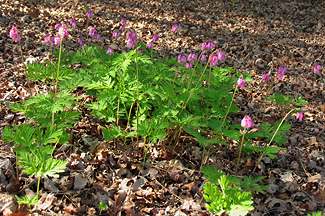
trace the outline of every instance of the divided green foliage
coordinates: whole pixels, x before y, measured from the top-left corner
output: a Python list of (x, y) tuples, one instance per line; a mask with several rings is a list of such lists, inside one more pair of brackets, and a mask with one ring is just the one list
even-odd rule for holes
[(302, 99), (301, 96), (298, 96), (294, 105), (300, 107), (298, 106), (302, 106), (308, 104), (308, 101)]
[(273, 95), (268, 97), (267, 100), (270, 101), (274, 102), (279, 105), (287, 105), (292, 104), (294, 100), (291, 96), (287, 94), (288, 95), (278, 94), (273, 94)]
[(311, 215), (309, 214), (306, 215), (308, 216), (323, 216), (322, 212), (312, 212), (312, 214)]
[[(282, 120), (281, 119), (277, 121), (274, 126), (271, 126), (270, 123), (266, 122), (260, 124), (260, 130), (256, 132), (249, 133), (245, 136), (248, 138), (261, 137), (261, 138), (265, 137), (266, 138), (266, 142), (269, 142), (272, 138), (279, 125), (280, 125)], [(279, 129), (273, 140), (281, 145), (289, 140), (287, 138), (283, 136), (290, 130), (291, 126), (291, 124), (286, 122), (283, 122), (283, 123)]]
[(209, 203), (207, 208), (210, 212), (218, 214), (225, 212), (230, 215), (235, 216), (246, 215), (250, 211), (254, 209), (253, 204), (252, 198), (252, 193), (247, 191), (254, 191), (263, 193), (268, 187), (266, 186), (262, 186), (255, 184), (266, 177), (259, 177), (254, 179), (250, 176), (241, 180), (233, 176), (226, 176), (224, 172), (220, 170), (215, 167), (209, 166), (205, 166), (201, 170), (210, 183), (204, 183), (204, 199)]
[(20, 126), (15, 125), (11, 130), (9, 127), (5, 127), (3, 131), (2, 137), (3, 141), (8, 142), (14, 142), (15, 146), (13, 150), (17, 153), (18, 165), (24, 168), (24, 172), (29, 175), (38, 177), (45, 176), (57, 177), (60, 176), (56, 173), (64, 172), (67, 163), (64, 161), (53, 159), (51, 155), (53, 152), (55, 147), (52, 145), (47, 145), (58, 143), (63, 135), (62, 128), (53, 127), (49, 126), (46, 131), (42, 126), (35, 126), (33, 127), (29, 124), (24, 124)]

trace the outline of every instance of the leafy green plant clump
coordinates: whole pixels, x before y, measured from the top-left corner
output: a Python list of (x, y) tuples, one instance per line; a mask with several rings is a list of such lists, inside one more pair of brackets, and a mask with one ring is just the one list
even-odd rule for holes
[[(201, 167), (207, 162), (215, 144), (228, 145), (230, 139), (240, 144), (238, 148), (238, 157), (235, 174), (240, 164), (241, 152), (248, 154), (254, 152), (274, 158), (276, 153), (284, 148), (269, 145), (274, 141), (280, 145), (288, 140), (285, 135), (292, 125), (284, 121), (290, 113), (299, 111), (292, 106), (303, 106), (307, 102), (296, 96), (294, 100), (288, 95), (268, 95), (276, 79), (269, 86), (263, 105), (263, 117), (257, 131), (250, 133), (249, 129), (254, 127), (253, 119), (246, 114), (239, 125), (228, 119), (229, 115), (238, 113), (239, 109), (233, 100), (238, 89), (245, 89), (246, 83), (252, 80), (249, 74), (236, 71), (230, 67), (221, 68), (217, 65), (226, 57), (222, 51), (216, 49), (213, 40), (202, 43), (202, 51), (199, 55), (192, 53), (187, 56), (181, 54), (177, 58), (161, 57), (154, 51), (154, 47), (160, 40), (156, 34), (150, 43), (139, 42), (136, 32), (131, 28), (126, 31), (127, 20), (122, 19), (122, 26), (112, 34), (115, 39), (123, 35), (128, 39), (128, 52), (116, 53), (112, 48), (101, 49), (100, 38), (94, 27), (89, 27), (89, 21), (93, 14), (91, 10), (86, 10), (90, 38), (84, 39), (98, 44), (86, 47), (83, 39), (79, 37), (80, 49), (74, 52), (63, 50), (64, 39), (69, 35), (67, 25), (63, 23), (55, 26), (59, 31), (53, 39), (49, 34), (44, 41), (50, 44), (54, 58), (41, 64), (27, 64), (26, 75), (28, 80), (45, 82), (48, 87), (47, 94), (30, 95), (28, 100), (11, 105), (12, 111), (23, 112), (26, 117), (33, 120), (34, 124), (24, 124), (11, 128), (5, 127), (1, 138), (6, 142), (14, 142), (18, 165), (23, 168), (25, 173), (38, 178), (37, 195), (31, 199), (27, 197), (18, 200), (30, 207), (37, 205), (40, 181), (44, 176), (57, 177), (65, 170), (66, 162), (52, 157), (57, 145), (67, 144), (70, 140), (68, 131), (81, 117), (81, 113), (72, 109), (76, 106), (86, 106), (94, 116), (105, 121), (107, 125), (102, 128), (105, 140), (115, 142), (117, 149), (120, 144), (129, 145), (127, 138), (136, 138), (134, 147), (143, 159), (144, 168), (149, 146), (163, 140), (163, 147), (175, 144), (182, 133), (186, 132), (194, 137), (203, 148)], [(265, 177), (239, 179), (233, 176), (228, 176), (214, 168), (207, 167), (201, 168), (209, 182), (204, 187), (206, 201), (209, 202), (208, 211), (219, 214), (225, 212), (231, 215), (243, 215), (252, 210), (252, 191), (263, 192), (266, 187), (255, 184)], [(283, 106), (286, 110), (291, 103), (291, 110), (273, 126), (267, 122), (263, 122), (266, 100)], [(75, 94), (80, 87), (84, 88), (89, 99), (87, 103), (80, 104), (81, 97)], [(17, 28), (13, 27), (9, 35), (20, 43), (21, 36)], [(277, 76), (279, 82), (287, 68), (282, 65)], [(257, 138), (264, 139), (266, 145), (262, 146), (253, 145)], [(142, 138), (144, 145), (143, 152), (139, 152), (139, 142)], [(70, 19), (70, 24), (76, 28), (76, 20)], [(262, 79), (268, 83), (269, 75), (264, 75)], [(172, 26), (172, 33), (177, 30), (178, 24)], [(302, 120), (302, 113), (297, 113), (297, 119)], [(105, 206), (101, 204), (98, 208), (105, 210)], [(123, 121), (124, 127), (120, 126)]]

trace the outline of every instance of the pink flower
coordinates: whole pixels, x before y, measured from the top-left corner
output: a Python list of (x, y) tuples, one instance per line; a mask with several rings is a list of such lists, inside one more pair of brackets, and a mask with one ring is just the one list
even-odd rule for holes
[(159, 40), (159, 36), (158, 35), (154, 35), (156, 36), (153, 36), (153, 41), (158, 41)]
[(284, 72), (288, 70), (287, 69), (285, 65), (282, 65), (279, 69), (279, 71), (277, 75), (277, 77), (280, 81), (281, 80)]
[(94, 34), (93, 38), (94, 37), (96, 39), (100, 39), (102, 37), (98, 34)]
[(127, 25), (127, 21), (124, 17), (121, 21), (121, 23), (125, 25), (126, 23)]
[(148, 43), (147, 47), (150, 48), (152, 48), (152, 43), (150, 43), (152, 42)]
[(172, 31), (174, 32), (178, 29), (178, 25), (176, 24), (175, 23), (172, 27)]
[(204, 42), (203, 41), (201, 49), (202, 51), (206, 49), (207, 49), (207, 44)]
[(245, 115), (243, 119), (241, 121), (241, 126), (245, 128), (250, 128), (254, 127), (254, 124), (251, 118), (252, 117), (250, 117), (247, 115)]
[(55, 28), (59, 29), (61, 26), (60, 22), (59, 24), (58, 22), (55, 26)]
[(321, 69), (321, 66), (320, 65), (316, 65), (314, 68), (314, 73), (318, 73)]
[(82, 38), (78, 38), (78, 42), (80, 43), (81, 46), (83, 43), (83, 39)]
[(122, 25), (118, 28), (122, 31), (126, 30), (125, 29), (123, 25)]
[(45, 42), (50, 43), (51, 41), (51, 35), (47, 35), (44, 39)]
[(67, 26), (64, 24), (62, 24), (59, 29), (57, 36), (58, 37), (62, 37), (62, 38), (70, 36), (69, 35), (69, 34), (66, 29), (67, 29)]
[(197, 59), (197, 55), (194, 53), (190, 53), (187, 60), (190, 62), (195, 62)]
[(301, 112), (297, 114), (296, 119), (299, 119), (300, 122), (303, 118), (303, 112)]
[(115, 31), (112, 36), (117, 38), (118, 36), (119, 38), (119, 33), (116, 31)]
[(211, 51), (214, 47), (215, 49), (215, 43), (213, 41), (209, 41), (207, 45), (206, 44), (206, 49), (211, 49)]
[(185, 65), (186, 61), (187, 61), (185, 56), (182, 56), (181, 53), (178, 57), (178, 62), (183, 65)]
[(205, 54), (202, 54), (201, 59), (201, 61), (206, 61), (207, 60)]
[(108, 48), (106, 54), (111, 55), (115, 54), (114, 53), (114, 50), (112, 48)]
[(220, 49), (217, 54), (218, 55), (218, 59), (224, 59), (225, 57), (225, 55)]
[(91, 16), (92, 18), (93, 13), (94, 12), (90, 9), (86, 14), (90, 20)]
[(61, 40), (60, 37), (55, 37), (54, 40), (54, 44), (56, 45), (60, 44)]
[(76, 27), (77, 23), (76, 25), (76, 22), (74, 18), (71, 18), (69, 21), (72, 26), (75, 27)]
[(192, 68), (192, 64), (190, 63), (186, 63), (186, 68), (188, 69)]
[(94, 36), (95, 32), (95, 28), (93, 27), (91, 27), (89, 32), (89, 36), (90, 35)]
[(20, 36), (18, 28), (13, 25), (9, 33), (10, 37), (16, 42), (19, 40), (21, 40), (21, 34)]
[(264, 74), (262, 78), (265, 82), (268, 82), (269, 78), (268, 74)]
[(237, 85), (241, 88), (243, 89), (245, 87), (246, 83), (244, 79), (243, 78), (239, 78), (237, 82)]
[(135, 46), (133, 41), (131, 40), (129, 40), (128, 45), (130, 48), (134, 49)]
[(218, 56), (214, 54), (210, 54), (209, 58), (209, 62), (212, 67), (215, 67), (218, 63)]
[(134, 32), (130, 31), (127, 35), (126, 37), (130, 40), (128, 44), (129, 44), (129, 47), (134, 48), (137, 44), (138, 43), (137, 36), (136, 32)]
[(137, 52), (140, 54), (142, 54), (143, 51), (141, 49), (137, 49)]

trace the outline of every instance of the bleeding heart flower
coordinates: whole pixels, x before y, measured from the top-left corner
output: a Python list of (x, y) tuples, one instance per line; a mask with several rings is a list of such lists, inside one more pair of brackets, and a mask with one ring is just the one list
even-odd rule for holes
[(69, 21), (72, 26), (75, 27), (76, 27), (77, 23), (76, 25), (76, 22), (74, 18), (71, 18)]
[(254, 124), (251, 118), (252, 117), (250, 117), (247, 115), (245, 115), (243, 119), (241, 121), (241, 126), (245, 128), (250, 128), (254, 127)]
[(89, 35), (94, 36), (95, 32), (95, 28), (93, 27), (91, 27), (89, 33)]
[(114, 50), (112, 48), (108, 48), (106, 54), (111, 55), (115, 54), (114, 53)]
[(91, 9), (85, 14), (87, 15), (89, 19), (92, 17), (93, 11)]
[(297, 114), (296, 119), (299, 119), (300, 122), (303, 118), (303, 112), (301, 112)]
[(318, 73), (321, 69), (321, 66), (320, 65), (316, 65), (314, 68), (314, 73)]
[(19, 31), (17, 27), (13, 25), (9, 33), (10, 37), (17, 42), (19, 40), (21, 40), (21, 34), (20, 36)]
[(175, 23), (172, 27), (172, 31), (174, 32), (178, 29), (178, 25), (176, 24)]
[(159, 40), (159, 36), (158, 35), (154, 35), (156, 36), (153, 36), (153, 41), (158, 41)]
[(265, 82), (268, 82), (269, 78), (268, 74), (264, 74), (262, 78)]
[(243, 89), (245, 87), (246, 83), (246, 82), (243, 78), (239, 78), (237, 82), (237, 85), (241, 88)]
[(80, 43), (81, 46), (83, 43), (83, 39), (82, 38), (78, 38), (78, 42)]
[(202, 54), (201, 59), (201, 61), (206, 61), (207, 60), (205, 54)]
[(116, 31), (115, 31), (112, 36), (117, 38), (118, 36), (119, 38), (119, 33)]
[(121, 23), (125, 25), (126, 23), (127, 25), (127, 21), (124, 17), (122, 20), (121, 18)]

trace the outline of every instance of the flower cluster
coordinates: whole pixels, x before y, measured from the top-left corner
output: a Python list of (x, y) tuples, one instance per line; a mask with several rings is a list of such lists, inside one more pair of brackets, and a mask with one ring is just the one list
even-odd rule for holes
[(188, 61), (193, 63), (194, 62), (197, 60), (197, 55), (194, 53), (190, 53), (187, 59)]
[(100, 39), (102, 37), (98, 34), (95, 34), (95, 28), (93, 27), (91, 27), (89, 33), (88, 34), (92, 36), (96, 39)]
[(280, 81), (281, 80), (284, 72), (288, 70), (287, 69), (285, 65), (282, 65), (279, 69), (279, 71), (277, 75), (277, 77)]
[(209, 41), (208, 43), (203, 42), (202, 45), (201, 49), (203, 50), (201, 51), (206, 50), (211, 50), (215, 48), (215, 43), (213, 41)]
[(85, 14), (87, 15), (89, 19), (92, 17), (93, 11), (91, 9)]
[(69, 33), (67, 31), (67, 27), (63, 22), (62, 26), (61, 24), (58, 31), (58, 35), (57, 33), (56, 37), (63, 38), (68, 37), (69, 35)]
[(75, 27), (76, 27), (77, 23), (76, 25), (76, 22), (74, 18), (71, 18), (69, 21), (72, 26)]
[[(212, 67), (216, 67), (214, 66), (218, 65), (218, 61), (219, 59), (223, 59), (225, 58), (225, 54), (220, 50), (217, 54), (210, 54), (209, 58), (209, 62)], [(202, 61), (202, 56), (201, 59)]]
[(17, 27), (13, 25), (9, 33), (10, 37), (11, 38), (16, 42), (19, 40), (21, 40), (21, 34), (20, 36), (19, 31)]
[(182, 64), (180, 65), (185, 65), (187, 60), (186, 57), (180, 54), (178, 57), (178, 63)]
[(52, 41), (51, 35), (47, 35), (44, 39), (44, 41), (51, 44), (52, 45), (57, 45), (61, 43), (61, 37), (62, 39), (69, 36), (69, 34), (67, 30), (67, 26), (63, 23), (62, 25), (59, 23), (57, 23), (54, 27), (58, 29), (58, 33), (56, 35), (53, 39)]
[(135, 49), (133, 48), (137, 45), (138, 41), (136, 32), (134, 32), (130, 31), (127, 35), (127, 39), (129, 39), (128, 46), (133, 49)]

